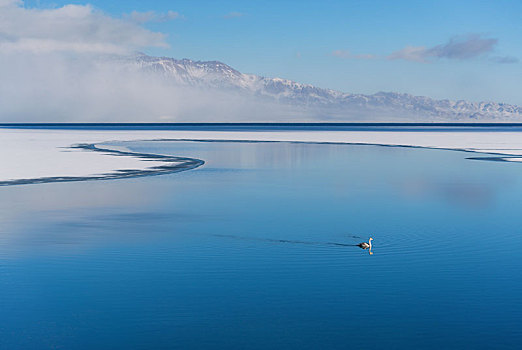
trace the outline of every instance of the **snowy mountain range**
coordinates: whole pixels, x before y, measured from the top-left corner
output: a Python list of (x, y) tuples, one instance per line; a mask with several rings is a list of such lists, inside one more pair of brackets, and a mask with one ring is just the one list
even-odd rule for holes
[(289, 106), (294, 106), (298, 110), (306, 110), (322, 119), (345, 120), (363, 120), (371, 118), (372, 120), (459, 121), (522, 121), (522, 107), (503, 103), (437, 100), (426, 97), (394, 92), (380, 92), (370, 95), (346, 93), (299, 83), (279, 78), (270, 78), (249, 74), (244, 74), (221, 62), (215, 61), (195, 61), (188, 59), (176, 59), (164, 57), (155, 57), (139, 54), (125, 59), (127, 65), (143, 72), (156, 74), (177, 84), (199, 88), (225, 90)]

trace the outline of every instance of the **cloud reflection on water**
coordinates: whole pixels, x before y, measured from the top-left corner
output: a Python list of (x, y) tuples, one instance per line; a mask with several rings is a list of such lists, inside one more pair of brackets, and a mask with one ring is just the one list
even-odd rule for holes
[[(315, 223), (335, 242), (343, 242), (337, 232), (350, 231), (358, 234), (374, 228), (375, 215), (391, 216), (400, 223), (400, 213), (394, 203), (445, 203), (456, 208), (483, 210), (494, 205), (498, 197), (517, 184), (512, 172), (502, 172), (497, 163), (468, 162), (459, 152), (346, 145), (326, 145), (294, 143), (181, 142), (137, 142), (124, 144), (136, 150), (199, 158), (207, 161), (204, 167), (183, 174), (131, 180), (36, 185), (2, 188), (0, 195), (0, 251), (23, 250), (28, 246), (75, 246), (79, 249), (118, 240), (122, 234), (139, 239), (148, 239), (156, 232), (168, 231), (174, 234), (180, 221), (188, 228), (199, 221), (210, 221), (223, 225), (224, 220), (238, 220), (246, 232), (267, 213), (280, 207), (280, 211), (303, 216), (301, 222), (291, 226), (282, 215), (270, 218), (282, 228), (287, 227), (302, 236), (313, 235), (306, 228)], [(267, 195), (267, 200), (279, 202), (271, 209), (258, 199)], [(470, 171), (469, 166), (495, 170), (494, 173)], [(361, 218), (346, 222), (349, 216), (357, 214)], [(246, 217), (254, 212), (258, 209), (257, 218)], [(316, 218), (311, 214), (316, 210), (322, 211)], [(382, 208), (380, 212), (372, 213), (378, 207)], [(280, 237), (290, 240), (294, 237)]]

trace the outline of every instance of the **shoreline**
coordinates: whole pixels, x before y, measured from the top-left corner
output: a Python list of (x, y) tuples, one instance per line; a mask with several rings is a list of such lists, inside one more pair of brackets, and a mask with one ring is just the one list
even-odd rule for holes
[(64, 128), (83, 130), (94, 127), (105, 127), (113, 129), (117, 127), (133, 127), (142, 130), (143, 127), (159, 127), (161, 128), (170, 127), (174, 128), (179, 127), (181, 128), (190, 126), (200, 128), (221, 126), (226, 127), (243, 126), (251, 128), (257, 126), (264, 126), (268, 127), (283, 126), (294, 128), (299, 127), (315, 127), (319, 126), (332, 127), (352, 126), (357, 127), (387, 126), (394, 127), (406, 127), (410, 126), (421, 127), (453, 127), (457, 128), (464, 127), (522, 127), (522, 122), (85, 122), (69, 123), (65, 122), (49, 123), (42, 122), (30, 123), (0, 123), (0, 128), (21, 128), (26, 129), (49, 128), (53, 129)]
[(157, 175), (193, 169), (203, 165), (205, 160), (167, 155), (138, 153), (111, 147), (110, 143), (133, 142), (183, 142), (279, 142), (325, 144), (367, 145), (391, 147), (434, 149), (472, 153), (476, 155), (465, 159), (508, 162), (522, 162), (522, 132), (442, 131), (310, 131), (295, 130), (289, 131), (229, 131), (151, 130), (122, 130), (0, 129), (0, 148), (9, 152), (0, 152), (0, 161), (3, 165), (0, 171), (0, 186), (58, 182), (105, 180)]
[(89, 176), (61, 176), (26, 179), (20, 179), (0, 181), (0, 186), (8, 186), (34, 184), (64, 182), (91, 181), (110, 180), (128, 178), (132, 178), (148, 176), (154, 176), (179, 172), (194, 169), (204, 164), (203, 160), (192, 158), (172, 156), (116, 150), (108, 148), (101, 148), (94, 144), (80, 144), (69, 147), (72, 149), (79, 149), (119, 156), (128, 156), (140, 159), (165, 162), (165, 165), (158, 165), (142, 169), (116, 169), (111, 173)]

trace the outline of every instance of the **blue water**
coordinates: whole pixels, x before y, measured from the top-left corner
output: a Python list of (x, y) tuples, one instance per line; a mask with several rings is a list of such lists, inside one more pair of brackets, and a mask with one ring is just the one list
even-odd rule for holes
[[(170, 175), (110, 181), (59, 183), (4, 187), (0, 191), (0, 349), (498, 349), (519, 348), (522, 341), (522, 267), (521, 250), (522, 164), (468, 160), (469, 153), (450, 151), (372, 146), (284, 143), (184, 142), (137, 142), (124, 144), (134, 151), (198, 158), (207, 162), (200, 168)], [(372, 253), (352, 245), (374, 237)]]
[(489, 123), (475, 122), (467, 123), (461, 122), (453, 123), (435, 122), (431, 123), (371, 122), (328, 122), (280, 123), (276, 122), (268, 123), (243, 123), (239, 122), (223, 123), (195, 123), (0, 123), (0, 128), (16, 129), (89, 130), (186, 130), (209, 131), (274, 131), (278, 130), (291, 131), (301, 130), (312, 131), (384, 131), (406, 132), (413, 131), (418, 132), (431, 131), (459, 132), (466, 131), (497, 132), (522, 132), (522, 123)]

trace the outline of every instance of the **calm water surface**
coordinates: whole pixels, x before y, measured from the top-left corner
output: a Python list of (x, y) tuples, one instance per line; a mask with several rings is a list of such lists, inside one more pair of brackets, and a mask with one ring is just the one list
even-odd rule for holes
[[(522, 340), (522, 233), (522, 164), (467, 160), (468, 153), (393, 147), (274, 143), (186, 142), (145, 142), (124, 144), (135, 151), (201, 158), (207, 163), (198, 169), (170, 175), (126, 180), (48, 184), (0, 188), (0, 349), (387, 349), (520, 348)], [(373, 255), (352, 245), (366, 240), (374, 237)]]

